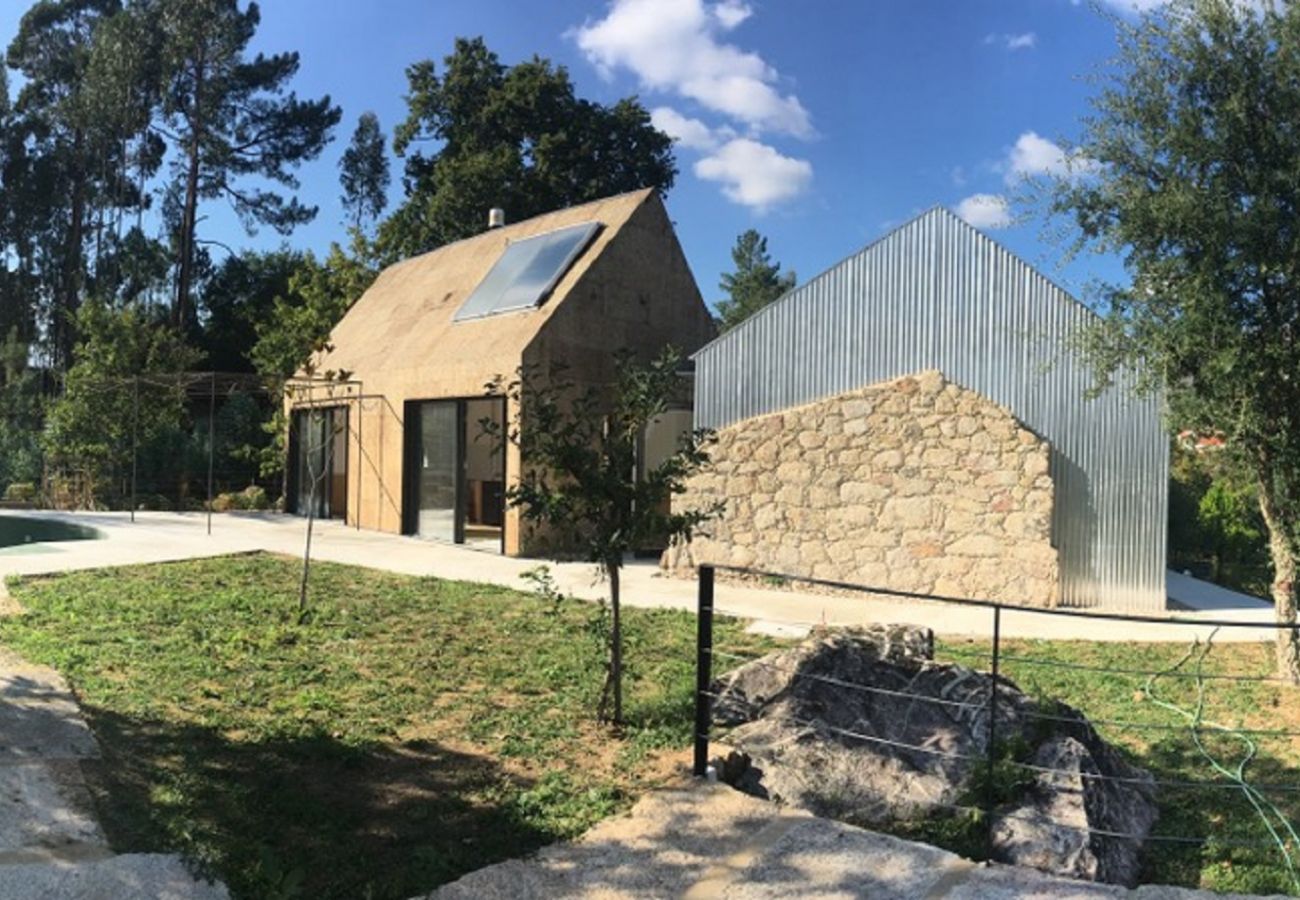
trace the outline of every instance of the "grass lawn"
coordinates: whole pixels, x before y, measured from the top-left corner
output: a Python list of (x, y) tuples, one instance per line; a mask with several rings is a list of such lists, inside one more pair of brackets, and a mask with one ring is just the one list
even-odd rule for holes
[[(314, 565), (310, 622), (293, 625), (298, 568), (292, 560), (258, 555), (17, 580), (10, 588), (29, 613), (0, 622), (0, 642), (65, 674), (77, 694), (104, 753), (87, 771), (109, 839), (118, 851), (178, 850), (227, 882), (238, 898), (406, 898), (482, 866), (576, 835), (667, 777), (690, 743), (695, 625), (688, 613), (626, 610), (628, 727), (620, 738), (592, 721), (604, 671), (599, 607), (577, 601), (559, 604), (503, 588), (410, 577), (323, 563)], [(762, 652), (762, 642), (724, 620), (717, 624), (721, 644), (737, 652)]]
[[(180, 850), (246, 898), (409, 897), (468, 871), (577, 834), (666, 778), (690, 744), (695, 622), (687, 613), (626, 610), (628, 727), (618, 736), (592, 721), (603, 667), (601, 610), (583, 602), (559, 603), (503, 588), (401, 576), (323, 563), (315, 565), (310, 622), (293, 625), (298, 570), (294, 560), (260, 555), (64, 575), (10, 583), (28, 614), (0, 621), (0, 641), (68, 676), (105, 754), (88, 772), (109, 837), (119, 851)], [(1158, 779), (1220, 779), (1196, 750), (1183, 718), (1155, 701), (1191, 708), (1197, 703), (1195, 680), (1163, 678), (1148, 692), (1143, 675), (1102, 674), (1090, 668), (1157, 670), (1176, 665), (1186, 646), (1013, 641), (1003, 644), (1003, 671), (1028, 693), (1074, 705)], [(1269, 837), (1239, 791), (1165, 788), (1156, 833), (1201, 839), (1203, 843), (1149, 846), (1143, 880), (1246, 892), (1294, 892), (1295, 883), (1279, 852), (1232, 846)], [(1212, 680), (1205, 702), (1205, 719), (1246, 728), (1300, 730), (1300, 693), (1269, 684)], [(1300, 742), (1289, 736), (1257, 736), (1257, 752), (1246, 769), (1252, 781), (1300, 785)], [(1270, 675), (1272, 646), (1223, 644), (1205, 658), (1207, 673)], [(722, 618), (716, 628), (719, 650), (755, 657), (772, 645)], [(987, 669), (987, 641), (947, 641), (938, 647), (939, 658)], [(1227, 762), (1242, 758), (1244, 744), (1210, 737), (1206, 749)], [(1270, 794), (1290, 822), (1300, 821), (1300, 794)]]

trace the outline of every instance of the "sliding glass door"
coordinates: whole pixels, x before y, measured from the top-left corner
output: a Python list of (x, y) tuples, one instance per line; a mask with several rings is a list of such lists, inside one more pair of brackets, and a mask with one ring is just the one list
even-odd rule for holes
[(406, 406), (405, 425), (407, 433), (404, 532), (420, 537), (464, 544), (500, 551), (503, 547), (505, 469), (501, 435), (504, 430), (504, 398), (483, 398), (408, 402)]
[(347, 518), (347, 407), (322, 407), (294, 411), (290, 436), (292, 465), (290, 471), (289, 495), (293, 512), (318, 518)]
[(419, 427), (416, 534), (422, 537), (457, 542), (461, 540), (459, 532), (459, 474), (462, 454), (460, 445), (458, 405), (456, 401), (423, 402), (419, 408)]

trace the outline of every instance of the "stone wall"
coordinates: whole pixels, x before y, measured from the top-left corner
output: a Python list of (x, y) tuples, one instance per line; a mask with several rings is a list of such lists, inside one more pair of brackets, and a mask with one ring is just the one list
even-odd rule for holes
[(668, 551), (667, 564), (678, 569), (711, 562), (888, 588), (996, 600), (1035, 606), (1055, 605), (1058, 597), (1058, 563), (1050, 532), (1053, 495), (1048, 443), (1019, 424), (1008, 411), (976, 393), (945, 380), (940, 372), (928, 371), (800, 407), (739, 422), (720, 430), (710, 470), (693, 478), (681, 502), (692, 507), (724, 502), (722, 517), (708, 524), (689, 546)]

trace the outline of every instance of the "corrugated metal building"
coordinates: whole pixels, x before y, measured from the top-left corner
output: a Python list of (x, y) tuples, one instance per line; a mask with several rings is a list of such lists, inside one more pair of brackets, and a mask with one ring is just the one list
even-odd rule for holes
[(1095, 315), (1031, 266), (945, 209), (936, 207), (805, 284), (696, 353), (696, 426), (714, 428), (930, 368), (998, 403), (1051, 444), (1051, 472), (1056, 488), (1051, 530), (1059, 555), (1061, 605), (1157, 611), (1165, 608), (1168, 446), (1158, 397), (1137, 398), (1117, 385), (1090, 399), (1091, 373), (1075, 352), (1073, 340)]

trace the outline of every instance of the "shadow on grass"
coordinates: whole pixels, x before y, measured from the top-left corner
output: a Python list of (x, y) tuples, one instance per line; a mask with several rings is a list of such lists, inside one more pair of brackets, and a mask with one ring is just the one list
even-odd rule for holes
[(85, 712), (104, 756), (84, 765), (109, 840), (118, 852), (172, 850), (183, 853), (200, 874), (220, 877), (238, 898), (406, 898), (481, 866), (527, 853), (560, 837), (535, 823), (519, 797), (531, 784), (506, 774), (492, 758), (458, 752), (428, 741), (396, 745), (348, 746), (324, 734), (298, 739), (238, 740), (204, 728), (127, 717), (89, 706)]

